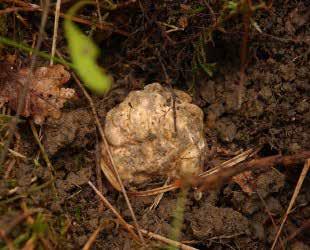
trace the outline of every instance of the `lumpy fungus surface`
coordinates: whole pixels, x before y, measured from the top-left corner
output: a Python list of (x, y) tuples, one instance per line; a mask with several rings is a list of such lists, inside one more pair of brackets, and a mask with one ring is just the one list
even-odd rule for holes
[(206, 145), (203, 130), (203, 112), (199, 107), (191, 103), (191, 97), (183, 91), (163, 87), (158, 83), (155, 83), (145, 86), (144, 90), (130, 92), (123, 102), (108, 112), (104, 129), (118, 173), (126, 186), (136, 186), (143, 183), (150, 182), (158, 177), (165, 178), (169, 177), (174, 178), (181, 178), (185, 176), (193, 176), (197, 175), (202, 171), (205, 149)]

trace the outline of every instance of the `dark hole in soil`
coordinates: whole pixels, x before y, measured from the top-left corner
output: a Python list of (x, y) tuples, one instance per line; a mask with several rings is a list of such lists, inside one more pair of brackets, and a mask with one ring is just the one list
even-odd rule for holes
[(279, 152), (269, 144), (265, 144), (265, 146), (264, 144), (260, 152), (259, 153), (261, 157), (266, 157), (278, 154)]

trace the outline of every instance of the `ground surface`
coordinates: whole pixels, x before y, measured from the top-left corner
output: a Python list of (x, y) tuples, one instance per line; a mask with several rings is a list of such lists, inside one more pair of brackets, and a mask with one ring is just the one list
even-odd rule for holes
[[(104, 122), (107, 111), (122, 101), (131, 90), (141, 89), (146, 84), (157, 81), (187, 91), (205, 114), (205, 133), (208, 144), (208, 156), (205, 163), (205, 170), (247, 149), (262, 146), (259, 156), (267, 156), (279, 153), (290, 154), (303, 150), (309, 150), (310, 124), (309, 96), (310, 90), (309, 46), (310, 42), (309, 15), (309, 1), (274, 1), (269, 10), (257, 9), (250, 19), (251, 24), (248, 33), (244, 28), (245, 22), (240, 15), (233, 16), (210, 32), (215, 19), (222, 15), (229, 16), (217, 1), (141, 1), (141, 5), (132, 2), (110, 13), (106, 20), (127, 33), (100, 30), (87, 26), (81, 26), (87, 33), (92, 35), (102, 50), (101, 64), (113, 74), (116, 84), (105, 98), (93, 97), (100, 119)], [(30, 216), (36, 221), (32, 227), (30, 219), (18, 222), (10, 231), (5, 242), (0, 240), (1, 248), (12, 241), (18, 249), (23, 247), (34, 234), (47, 240), (37, 239), (32, 244), (38, 248), (81, 249), (92, 233), (101, 223), (103, 227), (91, 249), (135, 249), (140, 248), (117, 223), (108, 208), (101, 207), (95, 194), (87, 184), (88, 179), (97, 184), (96, 163), (96, 147), (99, 139), (89, 105), (73, 81), (68, 84), (77, 91), (78, 98), (65, 105), (60, 120), (50, 119), (41, 127), (43, 144), (55, 170), (53, 180), (39, 151), (28, 122), (20, 124), (12, 148), (27, 156), (27, 161), (10, 156), (1, 170), (0, 195), (0, 228), (5, 229), (27, 209), (41, 209), (42, 218), (37, 216), (37, 211)], [(188, 194), (184, 215), (184, 222), (180, 240), (199, 249), (269, 249), (274, 239), (276, 228), (272, 221), (278, 226), (288, 205), (301, 171), (301, 165), (287, 171), (280, 167), (266, 172), (255, 174), (251, 186), (255, 192), (251, 195), (244, 192), (238, 184), (231, 182), (215, 190), (204, 192), (200, 200), (196, 200), (192, 191)], [(295, 250), (310, 248), (309, 220), (310, 216), (310, 184), (308, 175), (299, 194), (293, 211), (289, 216), (281, 237), (282, 243)], [(148, 211), (155, 198), (130, 198), (141, 228), (169, 237), (177, 198), (177, 191), (165, 194), (156, 210)], [(15, 39), (31, 44), (33, 38), (29, 30), (37, 33), (41, 12), (19, 12), (27, 21), (26, 26), (12, 13), (2, 17), (3, 27), (2, 34)], [(103, 193), (120, 212), (128, 223), (132, 223), (132, 219), (122, 196), (103, 179)], [(2, 60), (10, 61), (8, 55), (16, 55), (15, 66), (29, 66), (29, 55), (5, 46), (1, 51)], [(51, 15), (46, 27), (47, 37), (42, 50), (50, 51), (53, 26), (53, 19)], [(88, 7), (81, 17), (96, 21), (96, 9)], [(64, 35), (60, 32), (58, 49), (65, 54), (67, 50)], [(149, 248), (160, 248), (159, 242), (149, 241)], [(166, 33), (171, 29), (167, 24), (185, 29)], [(243, 61), (240, 52), (244, 47), (249, 48)], [(62, 6), (63, 11), (70, 6), (70, 1)], [(47, 66), (47, 62), (39, 58), (39, 64)], [(248, 42), (241, 43), (248, 34)], [(2, 4), (3, 9), (11, 6)], [(16, 22), (13, 30), (13, 18)]]

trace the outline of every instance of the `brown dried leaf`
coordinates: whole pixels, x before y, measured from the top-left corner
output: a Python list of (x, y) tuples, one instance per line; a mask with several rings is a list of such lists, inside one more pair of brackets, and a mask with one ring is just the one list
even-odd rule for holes
[(254, 178), (253, 179), (253, 175), (251, 171), (246, 171), (237, 175), (232, 178), (234, 182), (236, 182), (241, 188), (244, 192), (250, 195), (254, 192), (252, 187), (251, 182)]
[[(61, 85), (65, 84), (70, 78), (69, 72), (65, 70), (64, 66), (60, 65), (53, 65), (55, 66), (41, 67), (34, 71), (29, 87), (29, 91), (25, 99), (25, 103), (23, 111), (21, 113), (22, 116), (28, 117), (32, 116), (36, 124), (42, 124), (46, 117), (51, 117), (56, 119), (60, 117), (61, 113), (60, 109), (61, 109), (66, 101), (75, 95), (75, 91), (70, 88), (61, 88)], [(30, 70), (27, 68), (22, 69), (17, 73), (7, 66), (5, 68), (6, 72), (0, 75), (0, 82), (4, 79), (0, 92), (0, 106), (6, 103), (14, 110), (16, 111), (23, 86), (26, 84)]]

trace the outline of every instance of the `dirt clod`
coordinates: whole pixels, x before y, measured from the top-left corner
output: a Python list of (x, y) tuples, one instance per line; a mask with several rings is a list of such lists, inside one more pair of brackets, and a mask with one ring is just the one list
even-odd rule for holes
[(190, 218), (190, 222), (191, 228), (195, 237), (199, 239), (205, 239), (218, 236), (238, 235), (247, 234), (249, 233), (249, 224), (247, 219), (238, 212), (230, 208), (220, 208), (210, 205), (206, 204), (199, 208), (195, 208)]

